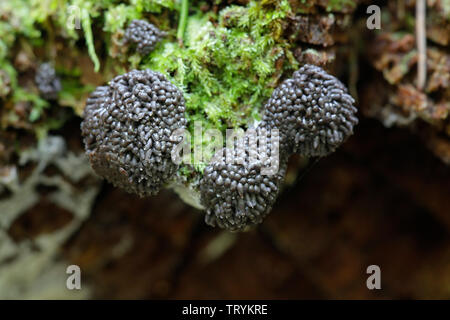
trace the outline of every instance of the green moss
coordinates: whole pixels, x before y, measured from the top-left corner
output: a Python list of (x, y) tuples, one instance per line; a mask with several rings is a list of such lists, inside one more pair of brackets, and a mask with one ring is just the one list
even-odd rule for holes
[[(109, 57), (97, 55), (95, 44), (100, 44), (103, 48), (110, 44), (109, 39), (112, 33), (124, 27), (128, 21), (142, 16), (145, 12), (160, 13), (167, 9), (175, 9), (175, 0), (130, 0), (124, 5), (115, 0), (9, 0), (0, 2), (0, 10), (2, 17), (0, 21), (0, 67), (3, 75), (7, 74), (7, 80), (2, 76), (0, 80), (0, 100), (0, 104), (11, 107), (20, 102), (26, 102), (31, 105), (28, 118), (37, 135), (38, 128), (53, 128), (58, 121), (54, 121), (53, 125), (47, 125), (41, 121), (43, 112), (51, 105), (38, 95), (36, 89), (29, 85), (22, 87), (18, 85), (20, 78), (22, 83), (33, 84), (33, 72), (20, 72), (15, 69), (14, 62), (18, 51), (25, 51), (35, 66), (45, 61), (64, 62), (64, 58), (55, 55), (55, 48), (70, 47), (74, 54), (72, 58), (82, 57), (87, 52), (94, 64), (94, 70), (99, 73), (101, 64), (108, 63)], [(73, 107), (78, 115), (80, 105), (86, 97), (86, 93), (93, 90), (94, 86), (81, 79), (87, 75), (80, 74), (76, 77), (71, 76), (74, 70), (64, 70), (62, 66), (56, 65), (58, 72), (62, 77), (63, 88), (60, 94), (59, 104)], [(14, 122), (23, 120), (17, 117), (12, 110), (4, 110), (3, 113), (8, 115), (9, 120), (2, 122), (4, 126), (15, 126)], [(116, 67), (109, 64), (102, 71), (105, 83), (109, 79)], [(80, 42), (76, 42), (80, 37), (84, 38), (85, 46), (80, 46)], [(98, 33), (102, 29), (110, 33)], [(85, 72), (87, 66), (80, 66)], [(75, 28), (78, 23), (80, 28)], [(50, 121), (47, 116), (45, 121)]]
[(327, 6), (326, 5), (326, 10), (329, 12), (338, 11), (338, 12), (343, 10), (343, 9), (347, 7), (352, 9), (355, 8), (356, 8), (357, 4), (354, 0), (329, 0)]
[(39, 97), (37, 94), (29, 92), (21, 88), (18, 88), (14, 91), (13, 100), (15, 103), (22, 102), (30, 102), (32, 107), (29, 117), (29, 122), (34, 122), (39, 119), (44, 108), (49, 108), (49, 103), (45, 100)]
[[(29, 121), (35, 124), (36, 128), (48, 128), (39, 119), (49, 119), (41, 116), (51, 106), (37, 95), (34, 89), (18, 87), (18, 78), (25, 76), (13, 69), (14, 53), (24, 43), (31, 47), (31, 57), (38, 63), (49, 60), (55, 62), (62, 81), (62, 91), (59, 96), (59, 105), (74, 107), (77, 114), (88, 92), (101, 82), (106, 82), (119, 73), (134, 68), (150, 68), (161, 72), (183, 91), (186, 101), (186, 114), (192, 135), (195, 121), (200, 121), (204, 131), (210, 128), (226, 129), (240, 127), (245, 128), (253, 121), (259, 119), (261, 108), (285, 73), (289, 73), (298, 67), (288, 41), (283, 35), (283, 20), (292, 13), (288, 0), (276, 1), (271, 0), (251, 1), (246, 5), (229, 5), (224, 1), (219, 1), (221, 10), (216, 13), (212, 10), (203, 11), (199, 8), (207, 2), (191, 1), (188, 8), (186, 0), (130, 0), (126, 1), (106, 0), (12, 0), (0, 3), (0, 10), (8, 19), (0, 21), (0, 65), (10, 77), (11, 92), (7, 98), (14, 102), (26, 100), (33, 104)], [(121, 44), (121, 37), (129, 22), (134, 19), (147, 19), (169, 34), (146, 58), (125, 50)], [(54, 55), (54, 47), (69, 47), (73, 52), (73, 60), (88, 54), (100, 79), (84, 64), (78, 63), (65, 65), (63, 59)], [(81, 29), (73, 29), (77, 21), (81, 23)], [(194, 139), (193, 147), (199, 144), (199, 139)], [(199, 164), (196, 168), (200, 172), (204, 164)], [(187, 175), (190, 171), (185, 168), (183, 172)]]
[(228, 6), (217, 14), (211, 13), (205, 14), (191, 7), (191, 14), (188, 18), (183, 47), (169, 38), (160, 45), (140, 67), (153, 69), (162, 72), (176, 85), (184, 91), (189, 128), (193, 135), (194, 121), (200, 121), (204, 130), (211, 128), (223, 129), (240, 127), (245, 128), (251, 121), (259, 119), (259, 112), (263, 104), (269, 97), (284, 71), (297, 68), (297, 63), (294, 59), (287, 40), (282, 37), (282, 21), (290, 12), (288, 1), (282, 1), (275, 5), (265, 5), (257, 1), (252, 1), (246, 6)]

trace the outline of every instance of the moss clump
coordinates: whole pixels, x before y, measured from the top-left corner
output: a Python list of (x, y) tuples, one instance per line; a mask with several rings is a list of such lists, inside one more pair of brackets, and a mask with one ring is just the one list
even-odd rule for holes
[(347, 8), (352, 9), (356, 8), (357, 4), (357, 2), (353, 0), (329, 0), (327, 6), (326, 5), (326, 10), (329, 12), (338, 11), (338, 12), (343, 10)]
[[(230, 5), (225, 1), (208, 2), (204, 1), (190, 1), (184, 31), (180, 40), (179, 23), (183, 0), (129, 0), (122, 3), (111, 0), (12, 0), (0, 3), (4, 19), (0, 21), (0, 64), (2, 71), (2, 83), (8, 82), (9, 87), (0, 91), (5, 93), (0, 97), (9, 106), (5, 112), (13, 112), (15, 102), (26, 100), (32, 105), (26, 120), (32, 122), (32, 128), (47, 120), (47, 110), (64, 106), (72, 107), (79, 116), (89, 90), (131, 69), (150, 69), (161, 72), (173, 83), (181, 89), (186, 100), (186, 116), (192, 135), (195, 121), (200, 121), (203, 129), (246, 127), (260, 116), (260, 110), (286, 71), (290, 72), (298, 68), (288, 40), (283, 34), (285, 18), (292, 14), (288, 0), (276, 1), (250, 1), (245, 5)], [(134, 18), (148, 21), (167, 33), (167, 37), (147, 56), (124, 50), (123, 34), (126, 28)], [(19, 86), (27, 76), (33, 75), (38, 64), (43, 61), (53, 62), (61, 79), (62, 87), (57, 103), (50, 104), (38, 96), (37, 88)], [(25, 70), (18, 70), (14, 62), (19, 52), (25, 52), (34, 63)], [(14, 126), (14, 120), (2, 122), (3, 127)], [(198, 165), (194, 170), (201, 171), (204, 166)], [(93, 65), (86, 63), (88, 55)], [(194, 138), (194, 145), (199, 140)]]
[[(22, 128), (32, 131), (39, 137), (46, 135), (47, 128), (55, 128), (55, 123), (61, 126), (64, 122), (51, 116), (53, 109), (63, 106), (72, 107), (79, 116), (82, 111), (81, 106), (89, 93), (98, 84), (109, 80), (116, 75), (118, 69), (124, 70), (122, 65), (115, 63), (109, 54), (112, 44), (110, 40), (111, 34), (117, 31), (133, 18), (139, 18), (150, 13), (161, 14), (166, 10), (174, 10), (176, 0), (130, 0), (124, 5), (111, 0), (9, 0), (0, 2), (0, 105), (5, 108), (0, 109), (1, 126), (4, 130), (9, 127)], [(50, 103), (39, 96), (38, 88), (29, 84), (35, 73), (38, 65), (45, 61), (54, 62), (57, 72), (61, 76), (62, 88), (57, 103)], [(85, 62), (87, 54), (93, 63), (93, 67)], [(15, 110), (20, 105), (20, 116)], [(24, 113), (21, 106), (26, 106)]]
[(184, 91), (189, 128), (193, 134), (194, 121), (201, 121), (203, 129), (246, 127), (249, 122), (259, 118), (259, 112), (264, 102), (270, 95), (284, 71), (296, 68), (298, 64), (293, 57), (288, 41), (282, 35), (282, 21), (290, 12), (290, 7), (287, 1), (282, 1), (276, 4), (263, 4), (258, 1), (252, 1), (246, 6), (229, 6), (216, 13), (204, 13), (195, 8), (191, 8), (192, 13), (188, 18), (182, 46), (172, 40), (167, 40), (149, 56), (142, 65), (146, 67), (163, 73), (175, 84)]

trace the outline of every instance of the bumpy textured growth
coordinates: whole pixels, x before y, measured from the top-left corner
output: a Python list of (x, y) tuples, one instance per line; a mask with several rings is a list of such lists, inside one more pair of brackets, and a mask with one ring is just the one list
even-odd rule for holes
[(279, 151), (268, 136), (268, 143), (270, 153), (277, 156), (279, 163), (279, 170), (273, 175), (263, 175), (261, 169), (267, 164), (263, 161), (250, 162), (250, 154), (254, 153), (257, 144), (245, 137), (237, 144), (244, 148), (235, 147), (234, 153), (242, 161), (238, 164), (229, 162), (224, 153), (207, 166), (200, 184), (202, 202), (207, 211), (205, 219), (208, 224), (235, 231), (260, 223), (269, 212), (276, 199), (286, 171), (287, 160), (292, 153), (298, 153), (304, 156), (325, 156), (332, 152), (353, 133), (353, 127), (358, 121), (355, 115), (357, 110), (353, 105), (354, 101), (340, 81), (320, 68), (312, 65), (305, 65), (293, 74), (293, 78), (285, 81), (276, 88), (264, 108), (263, 120), (256, 130), (272, 132), (276, 129), (280, 132)]
[(35, 78), (35, 82), (37, 86), (42, 97), (51, 100), (56, 99), (61, 89), (61, 84), (59, 79), (56, 74), (54, 67), (49, 63), (42, 63), (39, 67), (36, 73)]
[(319, 67), (311, 65), (305, 65), (293, 74), (293, 78), (284, 81), (280, 86), (276, 88), (265, 106), (263, 121), (268, 127), (278, 128), (282, 134), (283, 144), (290, 152), (294, 152), (304, 156), (325, 156), (335, 151), (353, 132), (353, 126), (359, 123), (355, 115), (357, 109), (353, 106), (354, 100), (348, 93), (344, 85), (336, 78)]
[[(271, 135), (265, 135), (267, 139), (267, 152), (258, 152), (255, 140), (249, 140), (248, 136), (240, 139), (234, 148), (220, 150), (205, 169), (203, 177), (200, 184), (201, 200), (207, 211), (205, 218), (206, 223), (212, 226), (218, 226), (233, 231), (243, 230), (247, 227), (261, 223), (266, 215), (270, 212), (272, 207), (275, 202), (286, 171), (287, 157), (283, 156), (279, 157), (277, 147), (271, 143)], [(229, 155), (235, 158), (234, 162), (229, 162)]]
[(165, 36), (165, 33), (160, 30), (154, 25), (143, 20), (133, 20), (128, 27), (125, 32), (124, 38), (126, 42), (135, 45), (138, 52), (143, 55), (146, 55), (152, 51), (157, 43)]
[(169, 82), (162, 74), (149, 70), (133, 70), (110, 81), (109, 85), (98, 87), (91, 95), (87, 101), (84, 113), (84, 119), (81, 125), (86, 150), (93, 168), (97, 173), (115, 185), (140, 196), (156, 194), (165, 183), (169, 181), (178, 168), (171, 159), (171, 152), (176, 142), (170, 138), (174, 130), (186, 127), (185, 110), (185, 103), (181, 91)]

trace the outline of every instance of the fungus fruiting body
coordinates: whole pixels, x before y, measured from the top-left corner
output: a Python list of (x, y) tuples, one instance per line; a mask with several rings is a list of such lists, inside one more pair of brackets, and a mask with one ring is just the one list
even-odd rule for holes
[(217, 154), (205, 169), (203, 178), (200, 183), (201, 199), (206, 209), (205, 222), (212, 226), (218, 226), (233, 231), (243, 230), (250, 226), (261, 223), (265, 217), (270, 211), (277, 198), (286, 170), (287, 158), (283, 156), (279, 157), (276, 145), (270, 143), (270, 137), (267, 138), (266, 152), (261, 153), (257, 143), (252, 142), (249, 137), (245, 136), (238, 141), (236, 148), (224, 148)]
[(84, 119), (81, 125), (86, 150), (93, 169), (100, 175), (115, 185), (140, 196), (156, 194), (163, 185), (168, 182), (179, 167), (171, 160), (171, 151), (176, 143), (171, 137), (173, 130), (186, 127), (184, 99), (180, 90), (170, 83), (162, 74), (149, 70), (134, 70), (117, 77), (110, 81), (109, 85), (98, 87), (91, 95), (87, 101), (84, 113)]
[(61, 84), (59, 79), (56, 74), (54, 67), (49, 63), (42, 63), (38, 68), (35, 77), (35, 82), (42, 97), (49, 100), (53, 100), (56, 99), (61, 89)]
[[(205, 220), (207, 224), (239, 232), (262, 222), (270, 211), (277, 198), (283, 183), (289, 157), (295, 152), (303, 156), (325, 156), (332, 152), (353, 133), (353, 127), (358, 122), (353, 99), (339, 80), (318, 67), (306, 64), (294, 73), (293, 77), (282, 82), (273, 92), (263, 109), (262, 121), (233, 141), (232, 145), (222, 149), (209, 161), (196, 187), (202, 205), (206, 211)], [(175, 130), (187, 128), (183, 94), (161, 74), (150, 70), (133, 70), (110, 81), (109, 85), (98, 87), (87, 100), (82, 128), (86, 149), (92, 166), (97, 173), (115, 185), (142, 196), (155, 194), (172, 179), (176, 179), (178, 167), (170, 156), (179, 142), (172, 139)]]
[(125, 31), (124, 39), (126, 43), (129, 43), (136, 46), (136, 50), (142, 55), (146, 55), (152, 51), (157, 43), (165, 36), (165, 32), (162, 31), (152, 24), (144, 20), (133, 20)]
[(307, 157), (316, 156), (323, 157), (335, 151), (353, 132), (353, 127), (359, 122), (355, 115), (357, 109), (353, 106), (354, 100), (348, 93), (344, 85), (336, 78), (319, 67), (312, 65), (305, 65), (294, 73), (292, 78), (284, 81), (275, 90), (265, 106), (263, 120), (270, 127), (279, 129), (282, 135), (283, 146), (293, 152)]
[[(206, 209), (205, 221), (212, 226), (218, 226), (232, 231), (243, 230), (249, 226), (260, 223), (269, 212), (277, 197), (286, 172), (287, 160), (291, 154), (296, 153), (306, 157), (317, 156), (322, 157), (331, 153), (353, 133), (353, 126), (357, 124), (356, 109), (353, 105), (354, 101), (340, 81), (320, 68), (312, 65), (305, 65), (294, 73), (293, 77), (284, 81), (280, 86), (276, 88), (264, 107), (263, 120), (258, 126), (259, 130), (272, 131), (279, 130), (280, 145), (276, 153), (279, 164), (277, 174), (264, 176), (261, 171), (265, 164), (259, 161), (251, 163), (248, 159), (253, 146), (247, 138), (240, 139), (245, 148), (235, 149), (236, 156), (241, 158), (240, 164), (229, 163), (224, 155), (217, 160), (213, 160), (206, 168), (201, 183), (202, 202)], [(274, 151), (273, 144), (269, 150)]]

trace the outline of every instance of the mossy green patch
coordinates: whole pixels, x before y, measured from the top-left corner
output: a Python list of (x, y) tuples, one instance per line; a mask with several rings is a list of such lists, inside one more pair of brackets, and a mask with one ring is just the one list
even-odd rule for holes
[(176, 85), (183, 90), (190, 130), (192, 134), (194, 121), (201, 121), (203, 129), (217, 128), (223, 131), (227, 128), (247, 127), (249, 123), (259, 119), (260, 111), (284, 72), (297, 68), (297, 63), (292, 54), (289, 43), (282, 35), (282, 20), (291, 13), (288, 1), (281, 1), (276, 4), (267, 4), (257, 1), (252, 1), (246, 6), (229, 6), (217, 13), (204, 13), (195, 8), (191, 8), (182, 45), (171, 39), (166, 40), (139, 66), (162, 72)]
[[(214, 10), (209, 2), (181, 0), (130, 0), (126, 1), (104, 0), (12, 0), (0, 3), (0, 10), (7, 20), (0, 20), (0, 65), (10, 78), (11, 92), (6, 99), (25, 99), (33, 104), (29, 122), (39, 122), (42, 114), (50, 105), (36, 94), (36, 90), (19, 87), (17, 80), (25, 75), (13, 68), (14, 56), (21, 47), (21, 43), (26, 42), (32, 49), (32, 57), (36, 64), (46, 61), (56, 62), (54, 48), (69, 47), (77, 58), (88, 53), (93, 63), (93, 67), (107, 83), (119, 70), (142, 69), (149, 68), (163, 73), (182, 90), (186, 101), (186, 115), (189, 122), (189, 128), (192, 134), (195, 121), (199, 121), (204, 129), (217, 128), (224, 132), (226, 128), (245, 128), (260, 117), (261, 108), (285, 73), (290, 72), (298, 67), (288, 40), (283, 34), (285, 18), (292, 14), (288, 0), (275, 1), (271, 0), (251, 1), (245, 5), (227, 5), (227, 1), (216, 1), (218, 10)], [(167, 36), (152, 53), (144, 57), (123, 48), (121, 40), (124, 30), (132, 19), (146, 19), (167, 32)], [(94, 85), (84, 73), (86, 66), (55, 64), (62, 79), (62, 90), (59, 96), (58, 104), (71, 106), (78, 112), (81, 100)], [(199, 142), (197, 138), (192, 146)], [(201, 165), (195, 168), (201, 171)]]
[(357, 2), (353, 0), (329, 0), (327, 6), (326, 5), (326, 10), (329, 12), (338, 11), (338, 12), (343, 10), (344, 8), (348, 8), (352, 9), (356, 8), (357, 4)]

